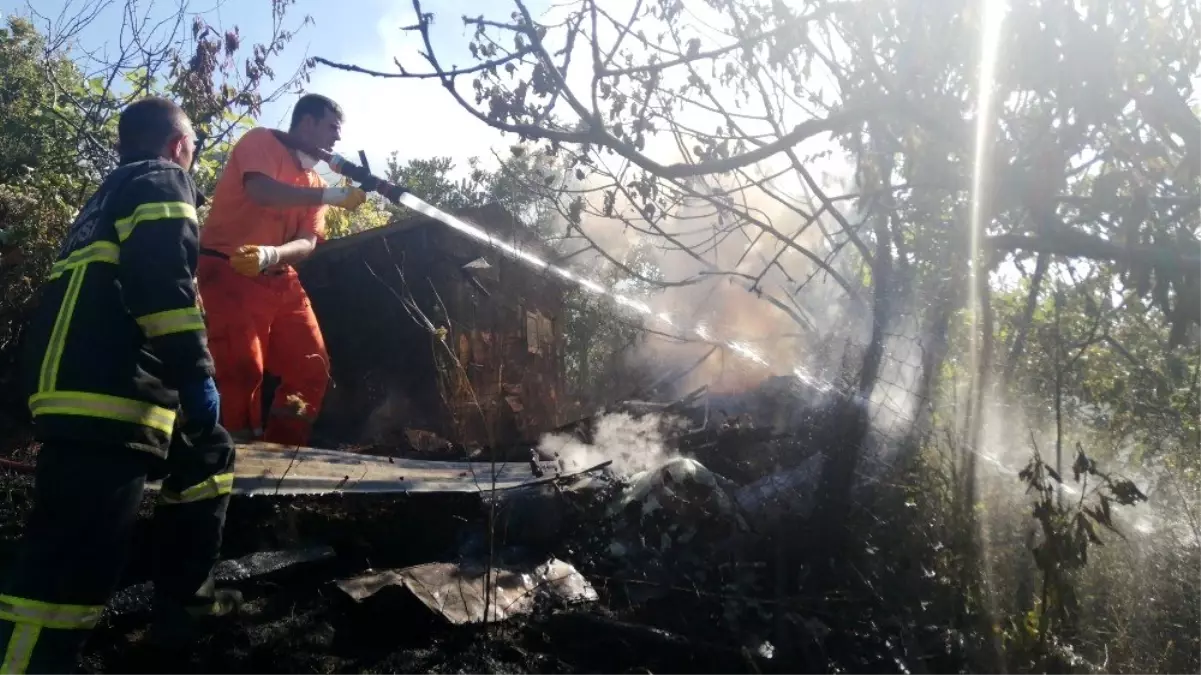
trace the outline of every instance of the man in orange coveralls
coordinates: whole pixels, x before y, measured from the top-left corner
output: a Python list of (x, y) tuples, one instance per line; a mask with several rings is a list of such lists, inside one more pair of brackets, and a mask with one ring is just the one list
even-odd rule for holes
[[(329, 187), (314, 170), (317, 159), (285, 145), (275, 130), (257, 127), (247, 132), (235, 145), (214, 193), (210, 212), (200, 232), (200, 258), (197, 275), (221, 400), (221, 421), (237, 440), (260, 438), (268, 442), (305, 446), (326, 390), (329, 368), (323, 337), (308, 298), (292, 265), (308, 257), (324, 234), (324, 215), (329, 204), (352, 211), (366, 200), (365, 192), (356, 187)], [(335, 101), (310, 93), (297, 100), (288, 134), (303, 146), (329, 151), (339, 139), (343, 113)], [(265, 424), (262, 418), (262, 386), (264, 370), (268, 370), (281, 379)]]

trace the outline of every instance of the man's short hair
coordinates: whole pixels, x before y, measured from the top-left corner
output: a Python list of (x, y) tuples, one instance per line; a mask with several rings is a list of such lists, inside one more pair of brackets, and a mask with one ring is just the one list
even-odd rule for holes
[(170, 138), (178, 133), (187, 133), (190, 128), (190, 123), (185, 112), (175, 103), (162, 97), (147, 97), (134, 102), (123, 111), (118, 122), (118, 149), (121, 159), (125, 160), (143, 156), (158, 156)]
[(331, 112), (340, 120), (343, 116), (342, 108), (330, 98), (317, 94), (305, 94), (296, 102), (291, 118), (290, 129), (295, 130), (303, 117), (310, 116), (317, 120), (323, 119), (327, 112)]

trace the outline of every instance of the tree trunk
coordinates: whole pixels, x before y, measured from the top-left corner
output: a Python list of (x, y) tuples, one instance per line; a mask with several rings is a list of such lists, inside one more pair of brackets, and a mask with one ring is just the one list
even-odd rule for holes
[(1017, 326), (1017, 330), (1006, 364), (1002, 377), (1002, 386), (1009, 387), (1018, 362), (1023, 354), (1030, 324), (1037, 305), (1037, 300), (1052, 257), (1050, 253), (1039, 253), (1037, 258), (1036, 267), (1031, 280), (1031, 286), (1023, 312)]
[(923, 351), (920, 377), (916, 393), (919, 403), (907, 438), (902, 447), (903, 454), (898, 462), (902, 466), (911, 466), (921, 448), (922, 441), (929, 429), (930, 419), (930, 404), (936, 395), (939, 374), (942, 368), (948, 348), (948, 333), (950, 329), (950, 322), (954, 309), (954, 293), (943, 283), (939, 283), (930, 321), (925, 334), (929, 337), (930, 342)]
[[(851, 495), (855, 474), (871, 424), (867, 407), (862, 402), (869, 399), (877, 381), (882, 360), (892, 297), (892, 264), (890, 242), (884, 216), (876, 215), (875, 235), (877, 244), (872, 273), (873, 292), (872, 335), (862, 363), (855, 397), (846, 397), (838, 401), (831, 420), (825, 426), (821, 447), (827, 448), (823, 467), (815, 512), (816, 522), (824, 531), (820, 539), (828, 555), (818, 558), (822, 560), (839, 560), (847, 541), (845, 524), (851, 509)], [(824, 575), (818, 574), (813, 577), (820, 580)], [(836, 575), (837, 571), (827, 570)]]

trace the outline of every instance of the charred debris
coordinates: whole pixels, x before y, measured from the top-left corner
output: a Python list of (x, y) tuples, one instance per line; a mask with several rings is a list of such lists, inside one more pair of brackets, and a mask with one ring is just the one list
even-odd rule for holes
[[(771, 378), (747, 392), (719, 396), (700, 389), (682, 396), (625, 401), (545, 435), (600, 452), (599, 457), (553, 456), (553, 443), (512, 445), (509, 454), (543, 452), (544, 475), (524, 485), (495, 490), (395, 493), (241, 494), (232, 501), (218, 578), (243, 590), (248, 608), (237, 620), (213, 623), (198, 648), (187, 654), (160, 654), (145, 639), (153, 533), (139, 529), (124, 585), (90, 644), (86, 664), (94, 672), (910, 672), (958, 669), (965, 646), (952, 628), (894, 618), (881, 609), (883, 587), (812, 587), (810, 571), (819, 568), (823, 549), (809, 524), (822, 457), (819, 431), (839, 398), (808, 389), (793, 378)], [(426, 432), (426, 447), (403, 450), (411, 457), (426, 451), (461, 463), (472, 451)], [(856, 578), (873, 561), (845, 559), (847, 574)], [(525, 465), (495, 455), (488, 462)], [(10, 485), (10, 495), (29, 488)]]
[[(233, 640), (233, 649), (199, 650), (170, 670), (348, 671), (521, 672), (554, 670), (561, 672), (784, 672), (842, 670), (892, 673), (912, 668), (894, 629), (848, 631), (844, 624), (871, 623), (870, 615), (839, 616), (826, 602), (805, 598), (806, 531), (821, 459), (812, 437), (831, 404), (831, 394), (808, 390), (794, 378), (770, 378), (752, 391), (719, 397), (701, 389), (672, 399), (629, 400), (555, 430), (551, 435), (599, 452), (607, 460), (580, 467), (576, 457), (552, 457), (549, 442), (523, 446), (554, 461), (543, 477), (523, 486), (476, 492), (238, 496), (232, 503), (220, 579), (244, 589), (251, 601), (247, 615), (232, 624), (214, 624), (210, 646)], [(141, 545), (127, 587), (114, 603), (89, 656), (96, 671), (144, 671), (168, 666), (141, 641), (139, 629), (149, 612), (146, 549)], [(613, 424), (650, 435), (623, 449)], [(445, 441), (436, 454), (470, 453), (466, 446)], [(659, 451), (648, 459), (634, 455), (652, 445)]]
[[(241, 618), (214, 624), (191, 654), (159, 654), (145, 639), (153, 533), (139, 529), (122, 589), (89, 645), (85, 666), (96, 672), (545, 672), (900, 672), (960, 669), (968, 646), (955, 630), (908, 614), (910, 587), (894, 598), (878, 575), (863, 574), (881, 561), (870, 552), (834, 560), (812, 521), (822, 462), (849, 434), (834, 421), (855, 400), (830, 387), (818, 389), (791, 377), (772, 377), (744, 393), (673, 392), (674, 377), (574, 422), (564, 394), (561, 350), (562, 289), (546, 278), (496, 258), (445, 229), (412, 220), (331, 243), (301, 270), (331, 350), (333, 384), (319, 430), (322, 447), (410, 461), (513, 468), (528, 475), (516, 484), (478, 485), (478, 489), (307, 494), (260, 490), (236, 495), (231, 505), (218, 577), (242, 589), (249, 602)], [(16, 534), (30, 476), (6, 473), (10, 497), (3, 528)], [(494, 232), (507, 214), (489, 210), (463, 216), (485, 218)], [(0, 553), (7, 556), (16, 537), (9, 536)]]

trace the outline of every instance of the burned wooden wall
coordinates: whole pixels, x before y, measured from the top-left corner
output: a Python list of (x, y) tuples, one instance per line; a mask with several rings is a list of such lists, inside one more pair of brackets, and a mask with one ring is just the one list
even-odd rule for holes
[[(558, 406), (563, 393), (562, 313), (564, 288), (555, 279), (516, 262), (432, 219), (417, 217), (324, 244), (299, 270), (325, 335), (334, 380), (314, 434), (324, 443), (397, 442), (405, 428), (429, 430), (462, 444), (498, 445), (535, 440), (539, 434), (561, 423)], [(543, 253), (524, 228), (502, 208), (493, 206), (461, 212), (457, 215), (537, 254)]]

